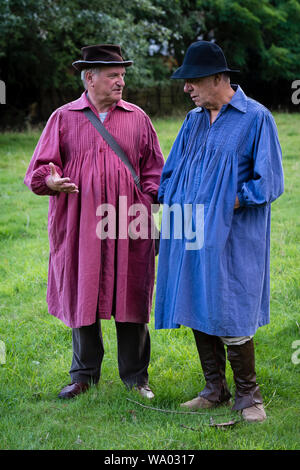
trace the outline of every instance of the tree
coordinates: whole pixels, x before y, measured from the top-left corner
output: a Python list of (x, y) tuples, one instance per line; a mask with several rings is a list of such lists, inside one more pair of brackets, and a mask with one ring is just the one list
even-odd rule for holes
[(134, 60), (134, 66), (128, 69), (127, 82), (131, 88), (141, 89), (152, 86), (164, 87), (174, 69), (181, 65), (186, 49), (191, 43), (200, 39), (216, 41), (223, 49), (231, 67), (241, 69), (240, 81), (255, 98), (262, 98), (267, 105), (290, 104), (290, 83), (300, 77), (300, 0), (132, 0), (125, 3), (121, 0), (88, 0), (22, 0), (2, 0), (0, 4), (0, 79), (7, 84), (7, 98), (6, 113), (1, 122), (9, 122), (8, 111), (11, 111), (11, 122), (19, 118), (22, 124), (27, 117), (45, 120), (53, 109), (68, 100), (76, 98), (82, 89), (79, 75), (70, 64), (81, 56), (80, 50), (83, 45), (102, 43), (120, 43), (125, 58)]
[(200, 39), (214, 41), (221, 46), (224, 51), (231, 68), (240, 69), (239, 81), (253, 97), (261, 100), (267, 105), (276, 107), (281, 104), (288, 107), (291, 101), (290, 96), (291, 82), (300, 77), (300, 0), (175, 0), (171, 1), (163, 0), (157, 0), (153, 3), (158, 5), (165, 11), (164, 24), (171, 32), (168, 44), (169, 51), (173, 58), (173, 69), (182, 63), (184, 52), (191, 43)]
[(113, 2), (102, 0), (100, 7), (98, 0), (90, 0), (88, 6), (84, 0), (3, 0), (0, 6), (0, 43), (1, 47), (0, 64), (0, 76), (8, 85), (8, 102), (13, 113), (19, 112), (23, 117), (32, 103), (38, 103), (38, 116), (44, 119), (48, 118), (50, 102), (53, 109), (63, 101), (76, 97), (81, 86), (78, 74), (72, 66), (72, 62), (81, 57), (80, 49), (83, 45), (102, 43), (120, 43), (125, 58), (133, 58), (135, 65), (129, 72), (131, 85), (136, 86), (150, 86), (153, 82), (151, 69), (147, 64), (149, 38), (156, 38), (160, 42), (168, 39), (168, 30), (155, 20), (164, 13), (160, 8), (154, 8), (149, 0), (133, 0), (128, 5), (119, 0)]

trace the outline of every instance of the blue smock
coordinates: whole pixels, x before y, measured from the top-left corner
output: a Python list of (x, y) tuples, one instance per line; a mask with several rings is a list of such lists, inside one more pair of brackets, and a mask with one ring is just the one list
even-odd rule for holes
[[(271, 203), (283, 193), (282, 155), (275, 123), (271, 113), (261, 104), (246, 96), (240, 87), (232, 85), (235, 92), (230, 102), (222, 107), (215, 121), (210, 126), (210, 112), (204, 108), (196, 108), (188, 114), (175, 141), (162, 173), (158, 199), (163, 205), (162, 229), (157, 276), (155, 314), (155, 329), (176, 328), (182, 325), (213, 335), (222, 336), (240, 336), (253, 335), (258, 327), (269, 323), (270, 283), (270, 225)], [(185, 223), (185, 218), (169, 208), (182, 208), (182, 215), (187, 207), (192, 207), (190, 214), (190, 231), (180, 230)], [(187, 249), (193, 234), (196, 242), (198, 229), (199, 233), (198, 249)], [(239, 198), (240, 208), (234, 210), (236, 194)], [(201, 221), (201, 209), (197, 215), (196, 207), (202, 208), (203, 225)]]

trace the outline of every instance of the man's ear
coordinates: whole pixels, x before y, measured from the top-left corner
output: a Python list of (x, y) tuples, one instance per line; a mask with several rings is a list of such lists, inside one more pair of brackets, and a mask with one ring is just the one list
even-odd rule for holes
[(86, 83), (90, 86), (92, 86), (93, 78), (93, 73), (90, 71), (86, 71), (85, 74), (85, 79)]
[(215, 86), (219, 85), (219, 84), (222, 79), (222, 74), (220, 73), (218, 73), (214, 75), (214, 84)]

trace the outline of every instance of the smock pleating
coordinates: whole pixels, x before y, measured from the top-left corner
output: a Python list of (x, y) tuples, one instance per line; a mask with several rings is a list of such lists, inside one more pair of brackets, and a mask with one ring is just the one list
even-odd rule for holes
[[(136, 240), (125, 235), (119, 236), (118, 229), (123, 217), (127, 218), (129, 207), (133, 204), (143, 204), (150, 211), (151, 202), (155, 202), (164, 161), (155, 131), (148, 116), (136, 106), (121, 99), (107, 114), (104, 125), (127, 154), (141, 182), (141, 192), (137, 187), (129, 171), (81, 111), (89, 106), (98, 117), (97, 111), (84, 93), (80, 98), (57, 109), (51, 116), (41, 136), (25, 177), (25, 184), (36, 194), (50, 196), (48, 222), (50, 251), (47, 296), (49, 313), (59, 318), (67, 325), (74, 328), (93, 324), (97, 318), (108, 319), (114, 316), (116, 321), (144, 323), (149, 321), (153, 293), (155, 260), (154, 253), (154, 241), (150, 238)], [(50, 172), (49, 162), (53, 162), (59, 175), (68, 178), (79, 187), (79, 194), (56, 193), (50, 190), (45, 181)], [(116, 237), (101, 238), (97, 229), (100, 221), (106, 213), (99, 207), (105, 204), (111, 205), (116, 210)], [(120, 196), (122, 206), (122, 215), (120, 208)]]
[[(210, 125), (210, 112), (204, 108), (196, 108), (188, 114), (176, 139), (163, 171), (159, 193), (159, 199), (164, 206), (157, 278), (155, 317), (156, 328), (175, 328), (184, 325), (211, 335), (224, 336), (252, 336), (259, 327), (270, 322), (270, 226), (271, 204), (283, 191), (282, 156), (275, 123), (271, 113), (262, 105), (246, 96), (239, 86), (232, 87), (236, 90), (229, 104), (223, 106), (214, 122)], [(179, 227), (185, 224), (173, 214), (167, 219), (166, 210), (176, 206), (182, 208), (182, 215), (187, 206), (192, 207), (191, 234), (199, 230), (199, 243), (192, 249), (186, 249), (193, 240), (186, 231), (182, 230), (183, 236), (179, 236)], [(197, 222), (197, 205), (202, 208), (204, 222), (201, 236), (201, 216)], [(240, 202), (240, 208), (233, 210), (237, 194)]]

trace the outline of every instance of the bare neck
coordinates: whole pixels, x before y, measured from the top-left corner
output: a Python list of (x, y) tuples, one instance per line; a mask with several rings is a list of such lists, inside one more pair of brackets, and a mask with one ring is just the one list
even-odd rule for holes
[(231, 100), (235, 92), (230, 85), (229, 83), (228, 86), (224, 87), (216, 98), (215, 102), (209, 110), (210, 112), (210, 123), (213, 124), (213, 123), (216, 119), (223, 105), (224, 105), (228, 104)]
[(100, 99), (98, 98), (94, 95), (92, 90), (88, 90), (88, 91), (87, 95), (89, 100), (93, 105), (96, 109), (98, 113), (101, 113), (108, 112), (116, 102), (115, 102), (111, 100)]

